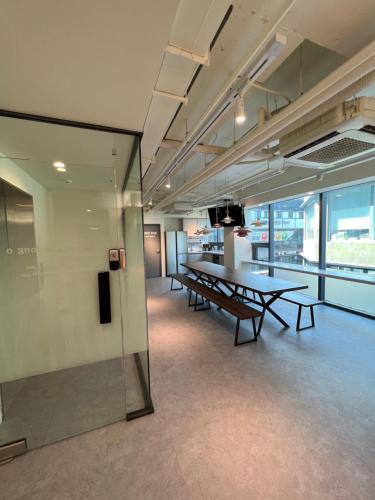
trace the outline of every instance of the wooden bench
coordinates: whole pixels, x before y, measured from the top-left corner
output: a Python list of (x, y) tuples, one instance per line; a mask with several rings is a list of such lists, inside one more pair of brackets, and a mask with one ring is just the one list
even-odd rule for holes
[[(294, 304), (298, 305), (298, 313), (296, 326), (296, 330), (299, 331), (305, 329), (310, 328), (315, 326), (314, 312), (313, 307), (322, 303), (323, 302), (315, 298), (302, 293), (292, 292), (287, 292), (280, 297), (280, 299)], [(302, 308), (310, 308), (311, 324), (307, 326), (303, 327), (300, 326), (301, 320)]]
[[(214, 289), (196, 281), (183, 274), (172, 274), (171, 290), (181, 290), (184, 285), (190, 290), (189, 301), (189, 305), (194, 306), (194, 311), (209, 310), (211, 301), (221, 308), (225, 310), (237, 318), (234, 344), (235, 346), (257, 341), (257, 338), (260, 333), (260, 329), (257, 331), (255, 320), (256, 317), (261, 317), (263, 313), (243, 303), (233, 299)], [(247, 319), (251, 319), (253, 328), (253, 338), (245, 341), (239, 342), (239, 334), (240, 322)], [(181, 288), (173, 288), (173, 281), (175, 280), (181, 283)], [(208, 307), (200, 308), (198, 310), (197, 306), (204, 305), (204, 299), (206, 299), (208, 303)], [(194, 304), (191, 303), (191, 294), (193, 291), (196, 295)], [(198, 303), (198, 296), (202, 296), (202, 302)]]

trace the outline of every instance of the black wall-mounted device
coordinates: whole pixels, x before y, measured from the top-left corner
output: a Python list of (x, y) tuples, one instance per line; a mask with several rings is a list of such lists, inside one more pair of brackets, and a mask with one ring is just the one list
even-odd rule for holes
[(111, 323), (111, 310), (110, 287), (110, 274), (107, 270), (106, 272), (98, 272), (98, 282), (99, 302), (100, 324)]

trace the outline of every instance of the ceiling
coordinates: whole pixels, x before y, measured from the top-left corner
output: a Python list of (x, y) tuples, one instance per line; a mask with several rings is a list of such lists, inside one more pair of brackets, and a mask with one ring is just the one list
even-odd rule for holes
[[(119, 134), (51, 124), (5, 117), (0, 117), (0, 165), (10, 160), (20, 167), (41, 185), (47, 189), (76, 189), (114, 191), (117, 184), (122, 185), (134, 142), (139, 140), (131, 135)], [(54, 161), (62, 161), (66, 167), (66, 172), (58, 172), (53, 166)]]
[[(319, 3), (318, 9), (315, 0), (309, 0), (292, 2), (279, 0), (247, 1), (232, 1), (233, 10), (210, 53), (210, 66), (203, 67), (188, 94), (189, 102), (180, 109), (166, 135), (168, 140), (193, 142), (195, 132), (222, 90), (232, 81), (235, 86), (237, 71), (245, 60), (255, 53), (270, 33), (276, 31), (286, 37), (287, 43), (282, 55), (268, 68), (258, 81), (281, 94), (276, 96), (262, 90), (252, 88), (247, 92), (245, 101), (247, 120), (242, 126), (235, 124), (233, 107), (201, 137), (200, 143), (220, 146), (230, 149), (243, 137), (251, 134), (258, 121), (257, 111), (262, 106), (273, 112), (286, 106), (289, 102), (282, 96), (287, 96), (290, 103), (297, 101), (374, 40), (373, 24), (375, 17), (375, 3), (371, 0), (359, 0), (354, 10), (352, 1), (329, 0)], [(291, 178), (307, 177), (312, 173), (299, 168), (284, 172), (280, 158), (268, 156), (270, 163), (259, 157), (259, 151), (242, 159), (241, 164), (231, 163), (223, 170), (208, 169), (208, 165), (215, 160), (219, 161), (221, 154), (215, 156), (192, 151), (176, 162), (180, 151), (162, 148), (158, 150), (154, 161), (148, 168), (144, 178), (145, 200), (152, 198), (154, 207), (170, 213), (174, 212), (176, 202), (197, 208), (226, 197), (246, 200), (252, 193), (248, 185), (257, 186), (253, 190), (270, 183), (267, 176), (280, 186)], [(170, 172), (172, 188), (166, 188), (166, 176)], [(369, 84), (365, 95), (375, 96)], [(198, 178), (203, 179), (190, 188), (190, 181)], [(273, 137), (269, 144), (277, 144), (279, 137)], [(242, 164), (245, 158), (250, 161), (246, 164)], [(205, 177), (205, 170), (209, 171)]]
[(179, 4), (179, 0), (164, 0), (160, 2), (141, 0), (134, 2), (119, 0), (66, 0), (62, 1), (50, 0), (1, 0), (0, 5), (2, 25), (0, 32), (0, 108), (11, 110), (110, 126), (137, 131), (142, 131), (167, 42)]
[[(317, 6), (316, 0), (176, 0), (128, 2), (121, 0), (67, 0), (60, 2), (53, 0), (0, 0), (3, 27), (0, 31), (0, 108), (144, 132), (142, 143), (143, 184), (147, 201), (151, 196), (156, 206), (171, 197), (171, 202), (163, 205), (163, 211), (173, 211), (174, 202), (206, 203), (216, 197), (237, 197), (252, 200), (256, 189), (309, 175), (305, 170), (290, 168), (285, 173), (282, 164), (272, 151), (252, 151), (226, 167), (204, 177), (202, 173), (224, 153), (252, 133), (258, 121), (257, 111), (263, 106), (275, 114), (290, 102), (297, 103), (322, 80), (372, 42), (374, 38), (375, 2), (371, 0), (346, 0), (326, 0)], [(17, 160), (22, 167), (50, 188), (62, 185), (61, 178), (48, 166), (58, 156), (64, 157), (83, 184), (89, 168), (104, 182), (111, 167), (117, 169), (117, 178), (124, 176), (116, 161), (129, 156), (133, 139), (116, 141), (116, 137), (80, 130), (66, 142), (45, 125), (22, 131), (17, 127), (29, 127), (8, 121), (6, 127), (0, 123), (0, 153), (28, 160)], [(234, 126), (234, 105), (200, 138), (200, 144), (226, 148), (215, 154), (190, 151), (178, 165), (172, 162), (182, 146), (174, 142), (174, 149), (167, 149), (163, 139), (183, 142), (192, 135), (203, 118), (208, 115), (224, 92), (234, 89), (246, 61), (254, 62), (275, 32), (286, 38), (285, 50), (270, 65), (257, 81), (283, 95), (277, 95), (250, 87), (245, 96), (247, 120), (242, 126)], [(192, 188), (183, 188), (199, 175), (203, 180)], [(171, 171), (172, 189), (165, 189), (165, 177)], [(278, 136), (265, 145), (271, 149), (277, 146)], [(183, 50), (181, 56), (170, 52), (170, 46)], [(200, 65), (199, 58), (207, 56), (207, 64)], [(171, 193), (180, 188), (179, 194), (172, 201)], [(114, 147), (118, 152), (117, 158), (111, 154)]]

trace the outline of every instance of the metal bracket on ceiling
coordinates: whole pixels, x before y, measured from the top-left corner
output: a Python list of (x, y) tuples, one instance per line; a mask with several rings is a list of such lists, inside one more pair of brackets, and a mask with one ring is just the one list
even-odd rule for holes
[(153, 158), (147, 158), (149, 157), (142, 156), (142, 160), (146, 162), (147, 163), (151, 164), (155, 164), (156, 160), (155, 156), (151, 157)]
[(168, 43), (165, 50), (167, 52), (179, 56), (184, 57), (198, 64), (201, 64), (209, 67), (210, 61), (209, 53), (205, 53), (204, 55), (193, 52), (193, 51), (182, 48), (170, 43)]
[(177, 94), (172, 93), (160, 90), (154, 89), (153, 94), (154, 95), (158, 95), (164, 97), (165, 97), (181, 102), (186, 105), (188, 104), (188, 98), (185, 96), (181, 96)]
[[(226, 147), (213, 145), (198, 144), (191, 149), (195, 152), (217, 155), (223, 154), (228, 148)], [(164, 139), (160, 145), (161, 148), (166, 149), (178, 149), (182, 145), (183, 141), (168, 139)]]

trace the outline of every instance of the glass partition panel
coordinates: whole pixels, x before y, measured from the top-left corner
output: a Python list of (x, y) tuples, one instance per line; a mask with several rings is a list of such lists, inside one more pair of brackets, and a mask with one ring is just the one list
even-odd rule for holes
[(308, 289), (300, 290), (300, 292), (314, 297), (318, 297), (318, 277), (311, 275), (303, 273), (281, 269), (274, 269), (274, 277), (277, 278), (299, 283), (303, 285), (308, 285)]
[(347, 308), (375, 316), (375, 286), (352, 282), (329, 278), (325, 278), (325, 285), (326, 301)]
[[(144, 290), (143, 260), (135, 254), (142, 255), (142, 233), (138, 207), (137, 217), (128, 217), (129, 270), (135, 278), (128, 286), (127, 293), (136, 299), (126, 310), (123, 306), (125, 272), (118, 264), (117, 252), (123, 245), (122, 188), (130, 165), (134, 143), (138, 146), (138, 138), (131, 135), (0, 116), (0, 446), (15, 441), (26, 440), (28, 449), (40, 446), (126, 418), (124, 347), (141, 351), (136, 363), (146, 371), (143, 352), (147, 352), (146, 312)], [(129, 335), (124, 339), (123, 327), (132, 332), (140, 332), (135, 346), (131, 344)], [(143, 298), (137, 291), (143, 285)], [(135, 387), (140, 386), (138, 377), (134, 382)], [(127, 386), (130, 393), (131, 380)]]
[(126, 262), (125, 272), (121, 274), (121, 282), (124, 331), (124, 345), (127, 395), (126, 402), (128, 420), (142, 413), (152, 411), (150, 392), (148, 344), (146, 298), (144, 257), (143, 236), (143, 215), (140, 156), (138, 138), (133, 145), (133, 150), (124, 184), (122, 220), (123, 226), (123, 233)]

